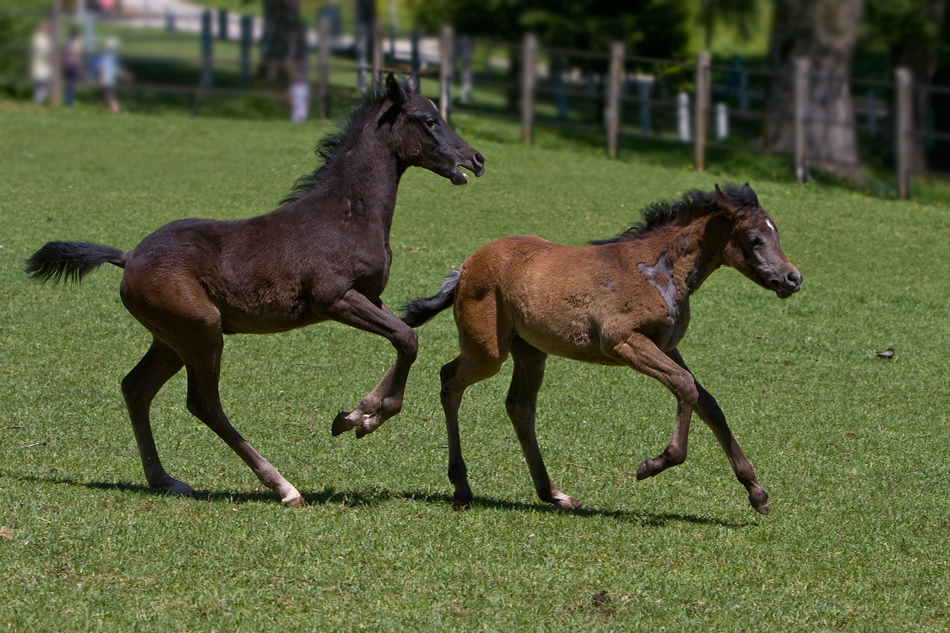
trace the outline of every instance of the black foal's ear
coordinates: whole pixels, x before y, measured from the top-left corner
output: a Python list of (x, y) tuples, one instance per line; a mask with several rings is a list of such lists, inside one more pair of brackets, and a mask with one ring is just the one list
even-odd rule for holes
[(395, 79), (392, 73), (387, 75), (386, 81), (387, 95), (388, 99), (395, 104), (400, 106), (407, 102), (409, 97), (407, 91), (402, 84)]
[(413, 73), (408, 78), (405, 83), (408, 93), (421, 94), (420, 89), (420, 81), (419, 77), (417, 73)]

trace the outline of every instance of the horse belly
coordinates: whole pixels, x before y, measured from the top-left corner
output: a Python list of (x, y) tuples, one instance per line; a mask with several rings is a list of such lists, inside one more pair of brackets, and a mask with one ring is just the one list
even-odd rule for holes
[[(603, 351), (602, 331), (599, 320), (594, 310), (593, 297), (567, 294), (552, 295), (529, 293), (522, 295), (512, 308), (517, 334), (531, 345), (548, 354), (585, 362), (610, 365), (616, 362)], [(546, 287), (545, 285), (535, 285), (534, 290)]]

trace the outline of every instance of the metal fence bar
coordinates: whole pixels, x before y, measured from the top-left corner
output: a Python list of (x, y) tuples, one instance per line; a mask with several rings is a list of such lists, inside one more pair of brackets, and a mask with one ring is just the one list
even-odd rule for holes
[(524, 36), (523, 45), (523, 53), (521, 99), (521, 111), (522, 139), (524, 143), (531, 143), (533, 132), (534, 98), (537, 64), (538, 42), (537, 37), (533, 34), (529, 33)]
[(705, 165), (705, 154), (706, 132), (710, 99), (710, 54), (704, 51), (699, 53), (697, 57), (696, 79), (694, 147), (694, 161), (695, 169), (700, 172), (704, 171)]
[(895, 70), (895, 78), (897, 86), (897, 95), (896, 100), (897, 116), (896, 133), (897, 181), (898, 197), (902, 199), (908, 199), (911, 194), (910, 172), (911, 158), (911, 135), (913, 130), (912, 109), (912, 77), (910, 69), (902, 67)]

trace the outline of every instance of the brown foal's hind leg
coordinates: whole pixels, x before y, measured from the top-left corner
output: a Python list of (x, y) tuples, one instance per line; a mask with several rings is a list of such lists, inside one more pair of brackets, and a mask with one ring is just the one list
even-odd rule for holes
[(205, 332), (203, 336), (196, 335), (197, 327), (189, 328), (190, 340), (180, 342), (179, 352), (184, 360), (188, 376), (188, 386), (187, 403), (189, 411), (203, 422), (225, 441), (232, 450), (246, 463), (265, 486), (280, 495), (283, 504), (293, 506), (302, 506), (305, 502), (299, 492), (233, 428), (225, 414), (221, 405), (218, 385), (223, 338), (220, 332)]
[(469, 505), (473, 497), (467, 478), (467, 469), (461, 452), (459, 426), (459, 410), (462, 397), (467, 387), (495, 375), (505, 359), (479, 353), (475, 360), (470, 356), (462, 354), (449, 363), (443, 366), (440, 373), (442, 383), (440, 397), (445, 416), (449, 455), (448, 476), (454, 487), (453, 505), (456, 510), (461, 510)]
[(176, 495), (191, 495), (193, 491), (189, 485), (168, 475), (161, 464), (151, 429), (149, 411), (152, 400), (166, 382), (182, 368), (183, 362), (175, 351), (157, 338), (153, 338), (152, 344), (147, 353), (122, 381), (121, 385), (146, 477), (149, 486), (163, 490)]
[(416, 357), (418, 346), (416, 333), (391, 312), (385, 305), (374, 303), (355, 290), (349, 290), (344, 297), (330, 308), (330, 315), (334, 320), (386, 338), (392, 343), (397, 353), (397, 359), (374, 389), (363, 399), (358, 407), (349, 413), (340, 412), (332, 423), (332, 434), (335, 436), (355, 428), (357, 437), (360, 438), (374, 431), (388, 419), (398, 414), (402, 407), (408, 373)]
[[(710, 427), (728, 458), (738, 480), (748, 490), (750, 503), (755, 510), (764, 515), (769, 514), (768, 495), (757, 479), (753, 467), (742, 451), (727, 425), (724, 414), (712, 395), (696, 382), (699, 395), (696, 410), (702, 420)], [(669, 357), (684, 369), (689, 370), (678, 351), (674, 349), (669, 353)]]
[(557, 504), (565, 508), (572, 509), (580, 506), (580, 502), (575, 498), (564, 494), (553, 485), (543, 462), (538, 443), (535, 429), (537, 396), (543, 380), (547, 354), (533, 347), (519, 337), (515, 337), (510, 349), (514, 364), (513, 376), (506, 400), (506, 410), (513, 424), (539, 498), (544, 501)]

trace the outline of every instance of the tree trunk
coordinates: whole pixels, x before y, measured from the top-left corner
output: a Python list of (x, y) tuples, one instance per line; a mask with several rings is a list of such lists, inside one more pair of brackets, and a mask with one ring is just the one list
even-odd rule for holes
[(863, 0), (774, 0), (773, 26), (770, 47), (770, 68), (773, 75), (767, 114), (767, 143), (773, 151), (792, 154), (795, 148), (793, 67), (795, 58), (807, 58), (809, 62), (807, 105), (804, 134), (806, 158), (810, 164), (850, 177), (859, 176), (854, 120), (850, 91), (851, 58), (863, 9)]
[(916, 133), (910, 138), (910, 173), (924, 173), (927, 169), (927, 151), (925, 135), (918, 133), (927, 130), (931, 91), (924, 87), (933, 83), (941, 47), (946, 4), (946, 0), (925, 0), (925, 9), (926, 19), (937, 26), (932, 37), (925, 37), (907, 38), (892, 45), (890, 51), (890, 64), (892, 68), (908, 67), (911, 71), (913, 85), (921, 87), (913, 94), (913, 129)]
[(268, 83), (288, 84), (295, 72), (303, 72), (306, 59), (306, 35), (300, 13), (299, 0), (263, 0), (264, 16), (264, 40), (262, 44), (261, 63), (257, 74), (258, 78)]

